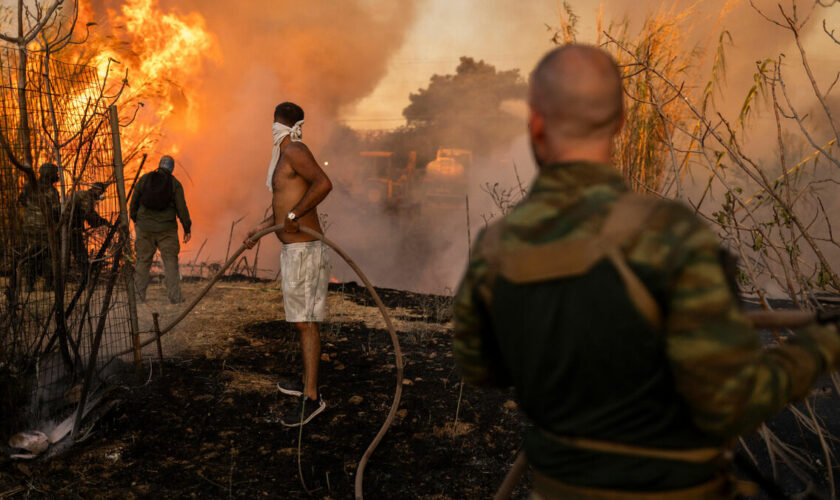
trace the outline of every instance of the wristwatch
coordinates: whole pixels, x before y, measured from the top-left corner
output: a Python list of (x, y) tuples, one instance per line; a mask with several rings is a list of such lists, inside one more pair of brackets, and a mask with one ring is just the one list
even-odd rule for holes
[(290, 211), (287, 215), (287, 219), (293, 222), (296, 221), (296, 214), (292, 211)]

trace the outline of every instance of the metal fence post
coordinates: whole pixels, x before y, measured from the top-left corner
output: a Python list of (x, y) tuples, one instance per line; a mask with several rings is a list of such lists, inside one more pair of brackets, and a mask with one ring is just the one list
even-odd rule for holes
[[(120, 207), (120, 242), (123, 246), (125, 255), (131, 255), (128, 247), (130, 243), (129, 220), (121, 146), (119, 130), (119, 119), (116, 106), (112, 104), (109, 108), (109, 118), (112, 136), (114, 168), (117, 184), (117, 190)], [(131, 334), (133, 347), (136, 372), (138, 379), (142, 379), (142, 361), (139, 337), (139, 328), (137, 312), (136, 294), (133, 269), (135, 265), (127, 265), (125, 277), (129, 308)]]

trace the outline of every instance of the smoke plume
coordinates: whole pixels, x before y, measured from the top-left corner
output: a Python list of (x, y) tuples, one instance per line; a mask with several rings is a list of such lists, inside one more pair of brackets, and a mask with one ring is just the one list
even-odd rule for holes
[[(172, 82), (175, 89), (180, 88), (194, 100), (189, 127), (177, 112), (164, 123), (164, 136), (148, 162), (155, 166), (159, 155), (173, 153), (176, 159), (175, 175), (182, 179), (194, 224), (192, 249), (197, 249), (205, 237), (209, 239), (201, 259), (222, 259), (231, 222), (245, 216), (231, 246), (236, 247), (243, 236), (245, 225), (260, 221), (271, 200), (264, 181), (271, 151), (271, 128), (274, 106), (283, 101), (297, 102), (306, 112), (304, 140), (316, 154), (329, 136), (341, 107), (355, 102), (372, 91), (385, 72), (388, 59), (401, 45), (404, 35), (414, 18), (414, 2), (352, 0), (336, 5), (302, 2), (259, 0), (235, 3), (219, 0), (95, 0), (91, 5), (98, 32), (122, 38), (115, 46), (134, 47), (136, 33), (127, 30), (120, 12), (127, 5), (145, 4), (156, 16), (172, 14), (180, 19), (200, 20), (214, 39), (214, 54), (208, 53), (202, 71)], [(277, 253), (278, 244), (263, 244), (263, 255)], [(155, 54), (129, 54), (141, 59)], [(190, 248), (181, 252), (189, 260)]]
[[(473, 109), (485, 108), (491, 114), (452, 124), (469, 113), (451, 113), (445, 121), (418, 126), (380, 135), (372, 141), (335, 122), (342, 111), (371, 93), (386, 74), (389, 60), (396, 54), (426, 3), (377, 0), (349, 0), (338, 6), (331, 4), (260, 0), (235, 3), (213, 0), (93, 0), (91, 7), (101, 33), (118, 33), (133, 51), (138, 34), (127, 33), (119, 13), (125, 5), (141, 6), (203, 26), (212, 38), (200, 69), (187, 74), (163, 75), (174, 111), (164, 122), (165, 135), (149, 162), (155, 166), (159, 155), (174, 153), (194, 220), (194, 240), (182, 255), (189, 260), (204, 239), (209, 239), (200, 260), (219, 260), (224, 256), (231, 221), (246, 217), (234, 232), (232, 248), (239, 244), (247, 227), (261, 219), (271, 197), (263, 182), (270, 156), (272, 111), (277, 103), (288, 100), (299, 103), (306, 112), (304, 139), (333, 180), (363, 176), (358, 154), (362, 149), (392, 151), (396, 168), (407, 166), (410, 151), (416, 151), (419, 176), (439, 147), (463, 147), (474, 151), (474, 163), (467, 175), (472, 237), (499, 209), (483, 189), (497, 182), (516, 199), (533, 178), (534, 168), (525, 136), (525, 116), (505, 112), (506, 106), (474, 104)], [(338, 182), (336, 188), (322, 208), (327, 215), (328, 233), (340, 243), (347, 243), (364, 269), (369, 270), (376, 284), (438, 292), (455, 284), (468, 254), (465, 206), (414, 221), (382, 212), (370, 212)], [(603, 30), (613, 21), (629, 19), (629, 33), (636, 32), (647, 16), (663, 9), (677, 14), (690, 7), (694, 12), (685, 26), (687, 50), (694, 46), (708, 54), (685, 74), (698, 75), (686, 84), (701, 89), (708, 76), (719, 34), (726, 29), (732, 37), (726, 49), (727, 70), (714, 104), (728, 118), (737, 113), (753, 80), (755, 61), (785, 52), (787, 68), (794, 68), (796, 52), (791, 39), (779, 28), (762, 18), (746, 0), (712, 0), (700, 3), (684, 0), (671, 2), (606, 0), (603, 5)], [(499, 11), (476, 19), (476, 26), (464, 26), (479, 36), (493, 37), (493, 26), (485, 24), (492, 17), (516, 17), (504, 26), (532, 40), (545, 24), (556, 25), (556, 18), (540, 17), (553, 10), (553, 2), (513, 11), (505, 0), (495, 0), (485, 9)], [(578, 40), (595, 43), (594, 19), (598, 14), (590, 2), (570, 2), (580, 19)], [(749, 135), (769, 139), (749, 141), (752, 152), (772, 151), (773, 120), (761, 119), (751, 122)], [(259, 267), (278, 267), (279, 244), (272, 238), (264, 239)], [(459, 141), (459, 135), (475, 138), (469, 122), (497, 125), (487, 140)], [(799, 76), (789, 82), (795, 98), (808, 102), (808, 84)], [(806, 42), (820, 34), (821, 24), (813, 19), (802, 34)], [(762, 0), (754, 3), (766, 13), (777, 13), (776, 0)], [(551, 49), (550, 32), (545, 32), (544, 50)], [(824, 80), (824, 68), (817, 62), (818, 77)], [(521, 77), (532, 68), (519, 67)], [(137, 61), (149, 55), (135, 54)], [(478, 94), (466, 92), (467, 100)]]

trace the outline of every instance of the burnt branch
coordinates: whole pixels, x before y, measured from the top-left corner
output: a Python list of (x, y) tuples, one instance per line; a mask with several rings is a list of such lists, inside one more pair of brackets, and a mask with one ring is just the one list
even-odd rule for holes
[(25, 174), (33, 183), (35, 179), (35, 174), (33, 168), (19, 160), (12, 149), (4, 135), (0, 132), (0, 146), (6, 154), (11, 163)]
[(782, 28), (787, 29), (788, 27), (780, 22), (773, 19), (756, 6), (753, 0), (750, 0), (750, 6), (763, 18), (767, 21)]
[[(683, 86), (675, 82), (616, 38), (605, 32), (607, 39), (638, 64), (646, 67), (648, 72), (661, 80), (679, 96), (679, 100), (688, 108), (698, 121), (698, 128), (702, 135), (708, 134), (749, 178), (765, 190), (784, 212), (790, 223), (796, 227), (829, 274), (834, 288), (840, 288), (840, 278), (833, 272), (824, 255), (805, 225), (794, 212), (788, 200), (784, 199), (774, 184), (769, 181), (759, 165), (742, 151), (735, 131), (723, 115), (717, 112), (717, 117), (726, 130), (725, 137), (711, 122), (704, 111), (699, 110), (682, 90)], [(719, 172), (721, 155), (714, 159), (709, 157), (704, 137), (699, 143), (704, 150), (704, 156), (713, 174), (727, 190), (732, 198), (732, 202), (738, 205), (747, 212), (755, 225), (759, 225), (749, 209)], [(795, 17), (786, 17), (789, 21), (789, 29), (796, 29)], [(807, 57), (803, 57), (807, 66)]]
[(134, 112), (133, 112), (132, 116), (128, 122), (119, 124), (120, 127), (123, 128), (130, 126), (136, 119), (140, 109), (145, 106), (143, 102), (138, 102), (135, 106)]
[[(58, 20), (60, 16), (55, 16), (55, 22), (59, 22), (57, 28), (54, 26), (54, 22), (47, 25), (39, 33), (39, 41), (41, 48), (32, 52), (50, 52), (55, 53), (60, 51), (70, 44), (80, 44), (85, 42), (88, 38), (90, 34), (90, 26), (96, 23), (88, 23), (86, 26), (86, 33), (83, 39), (79, 41), (72, 40), (78, 20), (79, 13), (78, 4), (78, 0), (73, 0), (72, 10), (73, 14), (68, 23), (68, 29), (64, 29), (64, 22)], [(52, 32), (52, 38), (50, 38), (50, 32)]]
[(833, 41), (837, 44), (840, 45), (840, 39), (838, 39), (835, 35), (835, 30), (833, 30), (829, 31), (827, 25), (826, 20), (823, 20), (822, 26), (824, 31), (832, 41)]
[(817, 196), (816, 198), (824, 218), (826, 225), (828, 233), (828, 238), (824, 239), (840, 249), (840, 243), (837, 242), (833, 234), (833, 229), (830, 218), (827, 213), (825, 208), (821, 197)]
[(25, 45), (34, 40), (44, 28), (49, 23), (53, 20), (53, 16), (55, 15), (58, 8), (62, 5), (63, 1), (61, 0), (55, 0), (52, 5), (45, 10), (41, 11), (35, 21), (35, 23), (25, 35), (20, 38), (20, 42)]
[(800, 34), (800, 26), (796, 26), (794, 18), (788, 16), (780, 6), (779, 8), (788, 24), (793, 35), (795, 42), (800, 54), (802, 65), (809, 80), (815, 96), (822, 107), (835, 137), (840, 139), (840, 133), (837, 126), (830, 108), (826, 102), (825, 95), (820, 90), (813, 73), (805, 50), (801, 43)]
[(825, 96), (829, 96), (835, 86), (840, 78), (840, 72), (838, 72), (835, 77), (835, 78), (826, 91)]
[[(787, 109), (787, 114), (785, 115), (796, 122), (800, 130), (811, 146), (822, 154), (826, 158), (840, 168), (840, 159), (836, 158), (828, 153), (823, 147), (818, 144), (804, 123), (805, 117), (800, 116), (793, 104), (788, 92), (784, 79), (780, 73), (778, 81)], [(784, 113), (784, 109), (780, 109), (780, 112)]]

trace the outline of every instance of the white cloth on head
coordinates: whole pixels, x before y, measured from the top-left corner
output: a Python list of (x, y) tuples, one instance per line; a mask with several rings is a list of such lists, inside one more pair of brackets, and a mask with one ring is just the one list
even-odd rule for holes
[(280, 157), (280, 145), (286, 136), (290, 136), (291, 140), (297, 142), (301, 140), (302, 136), (302, 126), (305, 120), (300, 120), (290, 127), (275, 121), (272, 126), (273, 138), (273, 146), (266, 184), (269, 190), (273, 191), (272, 183), (273, 175)]

